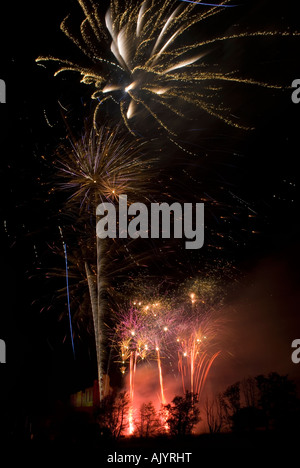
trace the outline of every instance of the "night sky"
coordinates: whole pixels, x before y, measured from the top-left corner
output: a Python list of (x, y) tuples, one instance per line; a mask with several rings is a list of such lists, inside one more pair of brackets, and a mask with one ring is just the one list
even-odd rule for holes
[[(58, 214), (64, 199), (63, 193), (49, 199), (48, 190), (56, 182), (51, 163), (56, 148), (66, 137), (66, 120), (76, 134), (80, 134), (85, 121), (93, 110), (88, 87), (80, 84), (78, 74), (66, 74), (53, 78), (53, 66), (41, 67), (34, 62), (39, 55), (74, 56), (79, 53), (59, 29), (60, 22), (71, 10), (75, 16), (81, 12), (74, 0), (57, 0), (6, 5), (0, 16), (7, 26), (0, 31), (1, 45), (0, 78), (6, 81), (8, 103), (0, 105), (1, 143), (1, 198), (0, 219), (2, 276), (1, 289), (0, 336), (7, 344), (7, 365), (0, 365), (0, 407), (14, 406), (14, 422), (39, 411), (57, 399), (67, 399), (70, 393), (91, 384), (95, 376), (95, 358), (92, 337), (84, 331), (81, 340), (75, 338), (76, 358), (74, 362), (69, 335), (67, 312), (63, 303), (56, 302), (56, 291), (65, 279), (46, 280), (45, 273), (58, 265), (63, 267), (63, 260), (53, 255), (51, 245), (59, 243), (58, 224), (67, 222), (63, 214)], [(300, 367), (291, 362), (291, 342), (299, 336), (299, 210), (296, 197), (296, 185), (300, 107), (291, 102), (291, 89), (271, 90), (244, 87), (241, 92), (233, 86), (227, 91), (234, 112), (254, 124), (255, 130), (247, 132), (228, 127), (223, 123), (201, 115), (194, 125), (197, 131), (185, 127), (182, 137), (201, 158), (186, 159), (174, 145), (166, 156), (170, 161), (178, 159), (179, 163), (162, 169), (162, 181), (172, 176), (180, 182), (173, 190), (185, 201), (195, 200), (204, 193), (224, 204), (225, 209), (207, 210), (205, 247), (198, 252), (184, 252), (181, 247), (169, 257), (158, 260), (156, 255), (146, 271), (161, 277), (166, 272), (172, 279), (193, 275), (218, 261), (231, 261), (238, 273), (224, 311), (230, 324), (226, 344), (231, 357), (217, 362), (211, 373), (210, 388), (217, 390), (245, 376), (274, 371), (289, 375), (299, 383)], [(300, 75), (298, 54), (300, 38), (269, 38), (263, 39), (234, 41), (221, 47), (221, 61), (253, 78), (279, 83), (287, 89)], [(219, 18), (215, 22), (216, 28), (230, 28), (230, 22), (256, 29), (287, 29), (296, 30), (299, 22), (290, 2), (255, 1), (238, 2), (241, 6), (231, 10), (232, 20)], [(230, 220), (225, 222), (219, 218), (224, 212)], [(257, 213), (254, 220), (248, 216), (251, 211)], [(69, 110), (63, 113), (61, 105)], [(48, 311), (40, 311), (52, 305)]]

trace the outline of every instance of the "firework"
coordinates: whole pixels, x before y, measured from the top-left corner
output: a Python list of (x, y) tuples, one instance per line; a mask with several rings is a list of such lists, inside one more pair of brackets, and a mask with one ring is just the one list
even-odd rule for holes
[(140, 198), (149, 187), (146, 183), (151, 180), (152, 173), (151, 168), (155, 159), (149, 158), (145, 160), (143, 151), (145, 143), (130, 139), (122, 134), (120, 127), (101, 126), (98, 130), (87, 131), (79, 141), (70, 141), (70, 145), (61, 147), (58, 152), (58, 174), (61, 179), (60, 188), (70, 192), (69, 204), (77, 210), (94, 214), (96, 206), (103, 201), (114, 202), (118, 200), (119, 195), (123, 193)]
[[(142, 279), (141, 284), (135, 279), (135, 285), (139, 284), (136, 290), (131, 292), (136, 294), (135, 298), (131, 300), (129, 309), (117, 307), (114, 312), (114, 317), (116, 325), (111, 334), (113, 347), (117, 352), (119, 356), (117, 361), (120, 365), (121, 374), (125, 374), (128, 368), (129, 379), (128, 383), (129, 387), (130, 402), (129, 421), (129, 434), (133, 433), (134, 429), (134, 416), (135, 412), (134, 401), (135, 376), (138, 363), (153, 362), (157, 362), (157, 374), (160, 388), (161, 404), (166, 403), (163, 379), (162, 361), (170, 357), (173, 332), (171, 330), (175, 323), (176, 310), (172, 308), (172, 299), (161, 294), (161, 285), (154, 286), (153, 282), (144, 283)], [(164, 355), (161, 356), (160, 347)]]
[(220, 353), (220, 350), (212, 354), (209, 351), (209, 345), (206, 344), (210, 337), (206, 332), (202, 331), (206, 328), (200, 325), (198, 327), (188, 326), (184, 337), (177, 338), (178, 348), (178, 368), (181, 375), (182, 381), (183, 392), (189, 391), (193, 394), (197, 394), (199, 399), (206, 381), (209, 371), (214, 361)]
[[(176, 379), (182, 380), (182, 393), (190, 392), (200, 398), (213, 363), (220, 354), (220, 346), (222, 330), (222, 320), (219, 319), (223, 298), (221, 285), (215, 278), (205, 279), (198, 278), (188, 281), (181, 287), (171, 290), (164, 283), (156, 284), (144, 278), (136, 281), (132, 288), (133, 299), (128, 309), (117, 307), (114, 314), (115, 326), (111, 333), (112, 343), (119, 356), (117, 360), (122, 374), (128, 373), (128, 382), (131, 405), (129, 420), (132, 434), (134, 427), (134, 409), (135, 377), (137, 368), (143, 361), (156, 362), (157, 368), (157, 379), (161, 404), (166, 405), (166, 391), (164, 383), (164, 374), (171, 371)], [(175, 374), (176, 360), (178, 369), (177, 375)], [(188, 292), (187, 287), (194, 288)]]
[(55, 75), (67, 71), (77, 71), (82, 77), (81, 82), (93, 88), (92, 98), (97, 101), (94, 114), (94, 123), (98, 122), (98, 114), (104, 101), (111, 100), (118, 105), (124, 122), (132, 134), (143, 117), (151, 117), (159, 127), (167, 131), (171, 139), (176, 133), (169, 124), (170, 120), (177, 121), (188, 115), (192, 109), (197, 109), (218, 118), (235, 127), (249, 128), (233, 119), (230, 109), (223, 106), (220, 95), (226, 83), (233, 83), (275, 88), (281, 87), (247, 78), (240, 77), (237, 72), (225, 72), (208, 60), (211, 51), (224, 42), (242, 38), (277, 36), (289, 36), (294, 33), (275, 31), (236, 32), (199, 40), (198, 31), (195, 41), (189, 43), (189, 36), (195, 33), (193, 28), (218, 13), (229, 4), (229, 0), (224, 0), (218, 5), (212, 5), (199, 9), (199, 2), (181, 2), (174, 7), (174, 2), (170, 0), (145, 1), (111, 0), (110, 7), (103, 18), (98, 4), (92, 0), (77, 0), (84, 14), (79, 33), (75, 34), (71, 25), (69, 15), (61, 24), (62, 31), (82, 52), (84, 61), (88, 65), (82, 65), (77, 61), (41, 56), (37, 58), (37, 62), (52, 61), (59, 63), (59, 67)]
[(208, 277), (194, 278), (187, 280), (180, 289), (181, 293), (186, 299), (186, 304), (181, 314), (181, 321), (177, 329), (178, 335), (176, 340), (177, 344), (178, 366), (182, 381), (183, 392), (189, 391), (193, 394), (197, 394), (199, 401), (210, 369), (214, 361), (220, 354), (220, 337), (224, 328), (224, 322), (220, 315), (220, 311), (223, 307), (226, 295), (224, 284), (224, 276), (220, 281), (215, 272), (215, 276), (211, 273)]
[[(167, 355), (169, 347), (174, 337), (174, 327), (176, 320), (176, 309), (173, 303), (173, 299), (167, 296), (159, 296), (159, 286), (156, 286), (156, 291), (152, 290), (155, 286), (148, 281), (148, 284), (139, 286), (139, 296), (131, 301), (128, 309), (121, 305), (117, 306), (113, 314), (116, 325), (113, 331), (112, 337), (113, 345), (119, 355), (122, 372), (125, 373), (126, 363), (130, 355), (131, 351), (135, 352), (139, 362), (146, 360), (157, 360), (159, 348), (163, 347), (165, 356)], [(144, 296), (148, 291), (148, 297)]]
[[(102, 127), (98, 131), (94, 129), (86, 134), (77, 142), (71, 141), (69, 147), (64, 146), (59, 152), (59, 163), (57, 163), (62, 181), (60, 187), (71, 192), (68, 203), (69, 209), (75, 211), (75, 216), (81, 217), (86, 225), (89, 217), (94, 225), (96, 207), (100, 201), (107, 200), (113, 202), (118, 201), (119, 194), (125, 191), (133, 197), (136, 193), (140, 198), (145, 190), (149, 193), (148, 181), (150, 172), (150, 161), (145, 162), (142, 157), (142, 149), (143, 145), (138, 142), (133, 142), (122, 136), (118, 128)], [(116, 242), (110, 242), (106, 239), (95, 238), (95, 231), (87, 240), (96, 246), (96, 266), (94, 270), (87, 258), (84, 262), (84, 266), (90, 297), (94, 328), (97, 358), (100, 396), (102, 399), (102, 383), (104, 371), (104, 353), (105, 345), (104, 320), (106, 308), (108, 281), (108, 272), (110, 260), (111, 247), (116, 245)], [(115, 266), (114, 273), (119, 269)]]

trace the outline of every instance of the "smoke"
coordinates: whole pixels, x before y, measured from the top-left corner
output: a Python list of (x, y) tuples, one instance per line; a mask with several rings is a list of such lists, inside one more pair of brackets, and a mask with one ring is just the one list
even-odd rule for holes
[(245, 377), (274, 372), (288, 376), (297, 382), (299, 378), (299, 367), (292, 362), (291, 357), (292, 352), (291, 345), (293, 340), (300, 337), (300, 319), (299, 310), (300, 300), (298, 258), (297, 252), (291, 250), (262, 260), (249, 272), (241, 282), (230, 302), (223, 312), (227, 319), (227, 335), (222, 342), (224, 351), (221, 357), (216, 360), (211, 370), (206, 388), (206, 392), (213, 393), (221, 391), (227, 386)]
[[(142, 364), (144, 365), (139, 364), (136, 369), (134, 381), (134, 394), (133, 405), (136, 413), (139, 410), (142, 404), (151, 402), (158, 412), (161, 408), (162, 401), (161, 394), (161, 390), (159, 378), (159, 373), (157, 364), (154, 360), (153, 362)], [(175, 396), (182, 394), (182, 385), (180, 376), (175, 375), (168, 373), (168, 372), (163, 364), (163, 384), (166, 403), (170, 403)], [(127, 374), (125, 383), (126, 389), (129, 389), (130, 382)]]

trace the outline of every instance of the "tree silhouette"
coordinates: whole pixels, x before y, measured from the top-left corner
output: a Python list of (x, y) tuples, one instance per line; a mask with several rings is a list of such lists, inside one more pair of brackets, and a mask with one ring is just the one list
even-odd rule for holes
[(296, 414), (299, 413), (299, 402), (296, 391), (296, 386), (294, 382), (288, 379), (287, 375), (282, 376), (276, 373), (270, 373), (268, 376), (260, 375), (256, 377), (256, 381), (259, 394), (258, 406), (264, 412), (265, 426), (266, 430), (270, 429), (281, 430), (291, 429), (296, 420)]
[(258, 394), (257, 383), (254, 377), (249, 377), (244, 379), (241, 382), (241, 391), (246, 407), (255, 407), (257, 404)]
[(221, 395), (216, 395), (218, 396), (210, 400), (207, 396), (204, 406), (206, 420), (210, 433), (217, 433), (221, 432), (221, 430), (224, 424), (224, 410)]
[(241, 402), (240, 401), (240, 382), (236, 382), (236, 383), (229, 386), (221, 395), (221, 403), (224, 413), (224, 418), (225, 424), (229, 427), (234, 430), (234, 419), (236, 414), (240, 409)]
[[(267, 376), (263, 375), (259, 375), (254, 378), (250, 377), (234, 384), (229, 386), (221, 395), (220, 400), (224, 415), (224, 426), (236, 432), (253, 431), (260, 429), (282, 431), (293, 431), (297, 426), (297, 422), (300, 412), (300, 402), (297, 395), (295, 382), (289, 380), (287, 375), (282, 376), (274, 372)], [(213, 408), (212, 403), (207, 402), (205, 409), (207, 422), (211, 433), (219, 427), (214, 419), (217, 412), (216, 401)]]
[(117, 439), (122, 435), (128, 426), (128, 418), (127, 418), (129, 407), (129, 397), (127, 392), (122, 392), (118, 394), (115, 391), (106, 396), (103, 400), (100, 405), (97, 411), (96, 418), (102, 430), (109, 431), (113, 438)]
[(161, 422), (157, 413), (151, 401), (148, 403), (143, 403), (140, 408), (139, 415), (139, 420), (135, 421), (136, 429), (136, 434), (140, 437), (152, 437), (156, 435), (160, 432)]
[(198, 401), (196, 395), (190, 392), (186, 392), (185, 397), (177, 396), (173, 399), (171, 404), (165, 405), (165, 408), (168, 415), (168, 418), (166, 422), (168, 424), (171, 435), (180, 436), (185, 436), (191, 433), (193, 428), (200, 420), (200, 413), (199, 409), (197, 405)]

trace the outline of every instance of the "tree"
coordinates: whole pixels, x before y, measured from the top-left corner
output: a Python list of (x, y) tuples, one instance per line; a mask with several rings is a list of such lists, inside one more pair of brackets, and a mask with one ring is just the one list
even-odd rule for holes
[(177, 396), (173, 399), (171, 404), (165, 405), (168, 416), (166, 423), (168, 424), (171, 435), (181, 436), (185, 436), (191, 433), (193, 428), (200, 420), (199, 409), (197, 405), (198, 401), (196, 395), (190, 392), (186, 392), (185, 397)]
[(229, 386), (221, 395), (221, 403), (224, 413), (224, 420), (228, 426), (232, 429), (234, 429), (234, 420), (235, 416), (240, 409), (240, 382), (236, 382), (235, 384)]
[[(300, 410), (300, 403), (297, 396), (295, 383), (286, 376), (282, 376), (276, 373), (271, 373), (267, 376), (263, 375), (259, 375), (254, 378), (247, 378), (228, 387), (221, 395), (222, 406), (224, 410), (226, 424), (234, 431), (253, 431), (264, 428), (267, 430), (293, 431), (297, 426), (297, 421)], [(210, 417), (210, 408), (208, 408), (209, 415)]]
[(206, 418), (207, 423), (210, 433), (219, 433), (221, 430), (224, 423), (224, 409), (222, 403), (221, 394), (216, 397), (210, 400), (207, 396), (204, 407)]
[(143, 403), (140, 408), (138, 421), (136, 421), (136, 434), (140, 437), (151, 437), (155, 435), (159, 432), (161, 425), (160, 420), (152, 403), (153, 402)]
[(114, 392), (111, 393), (103, 399), (98, 410), (97, 419), (99, 424), (102, 429), (108, 429), (115, 440), (120, 437), (124, 432), (128, 426), (128, 422), (129, 398), (128, 393), (124, 391), (118, 394)]
[(255, 378), (251, 377), (249, 377), (242, 380), (241, 385), (242, 394), (244, 399), (245, 405), (247, 407), (255, 407), (257, 403), (257, 394), (258, 392)]
[(258, 407), (263, 411), (265, 419), (265, 429), (269, 429), (283, 430), (292, 429), (292, 425), (296, 425), (296, 414), (299, 413), (299, 402), (296, 391), (296, 386), (294, 382), (288, 379), (287, 375), (282, 376), (274, 372), (269, 374), (268, 376), (260, 375), (255, 378), (259, 392)]

